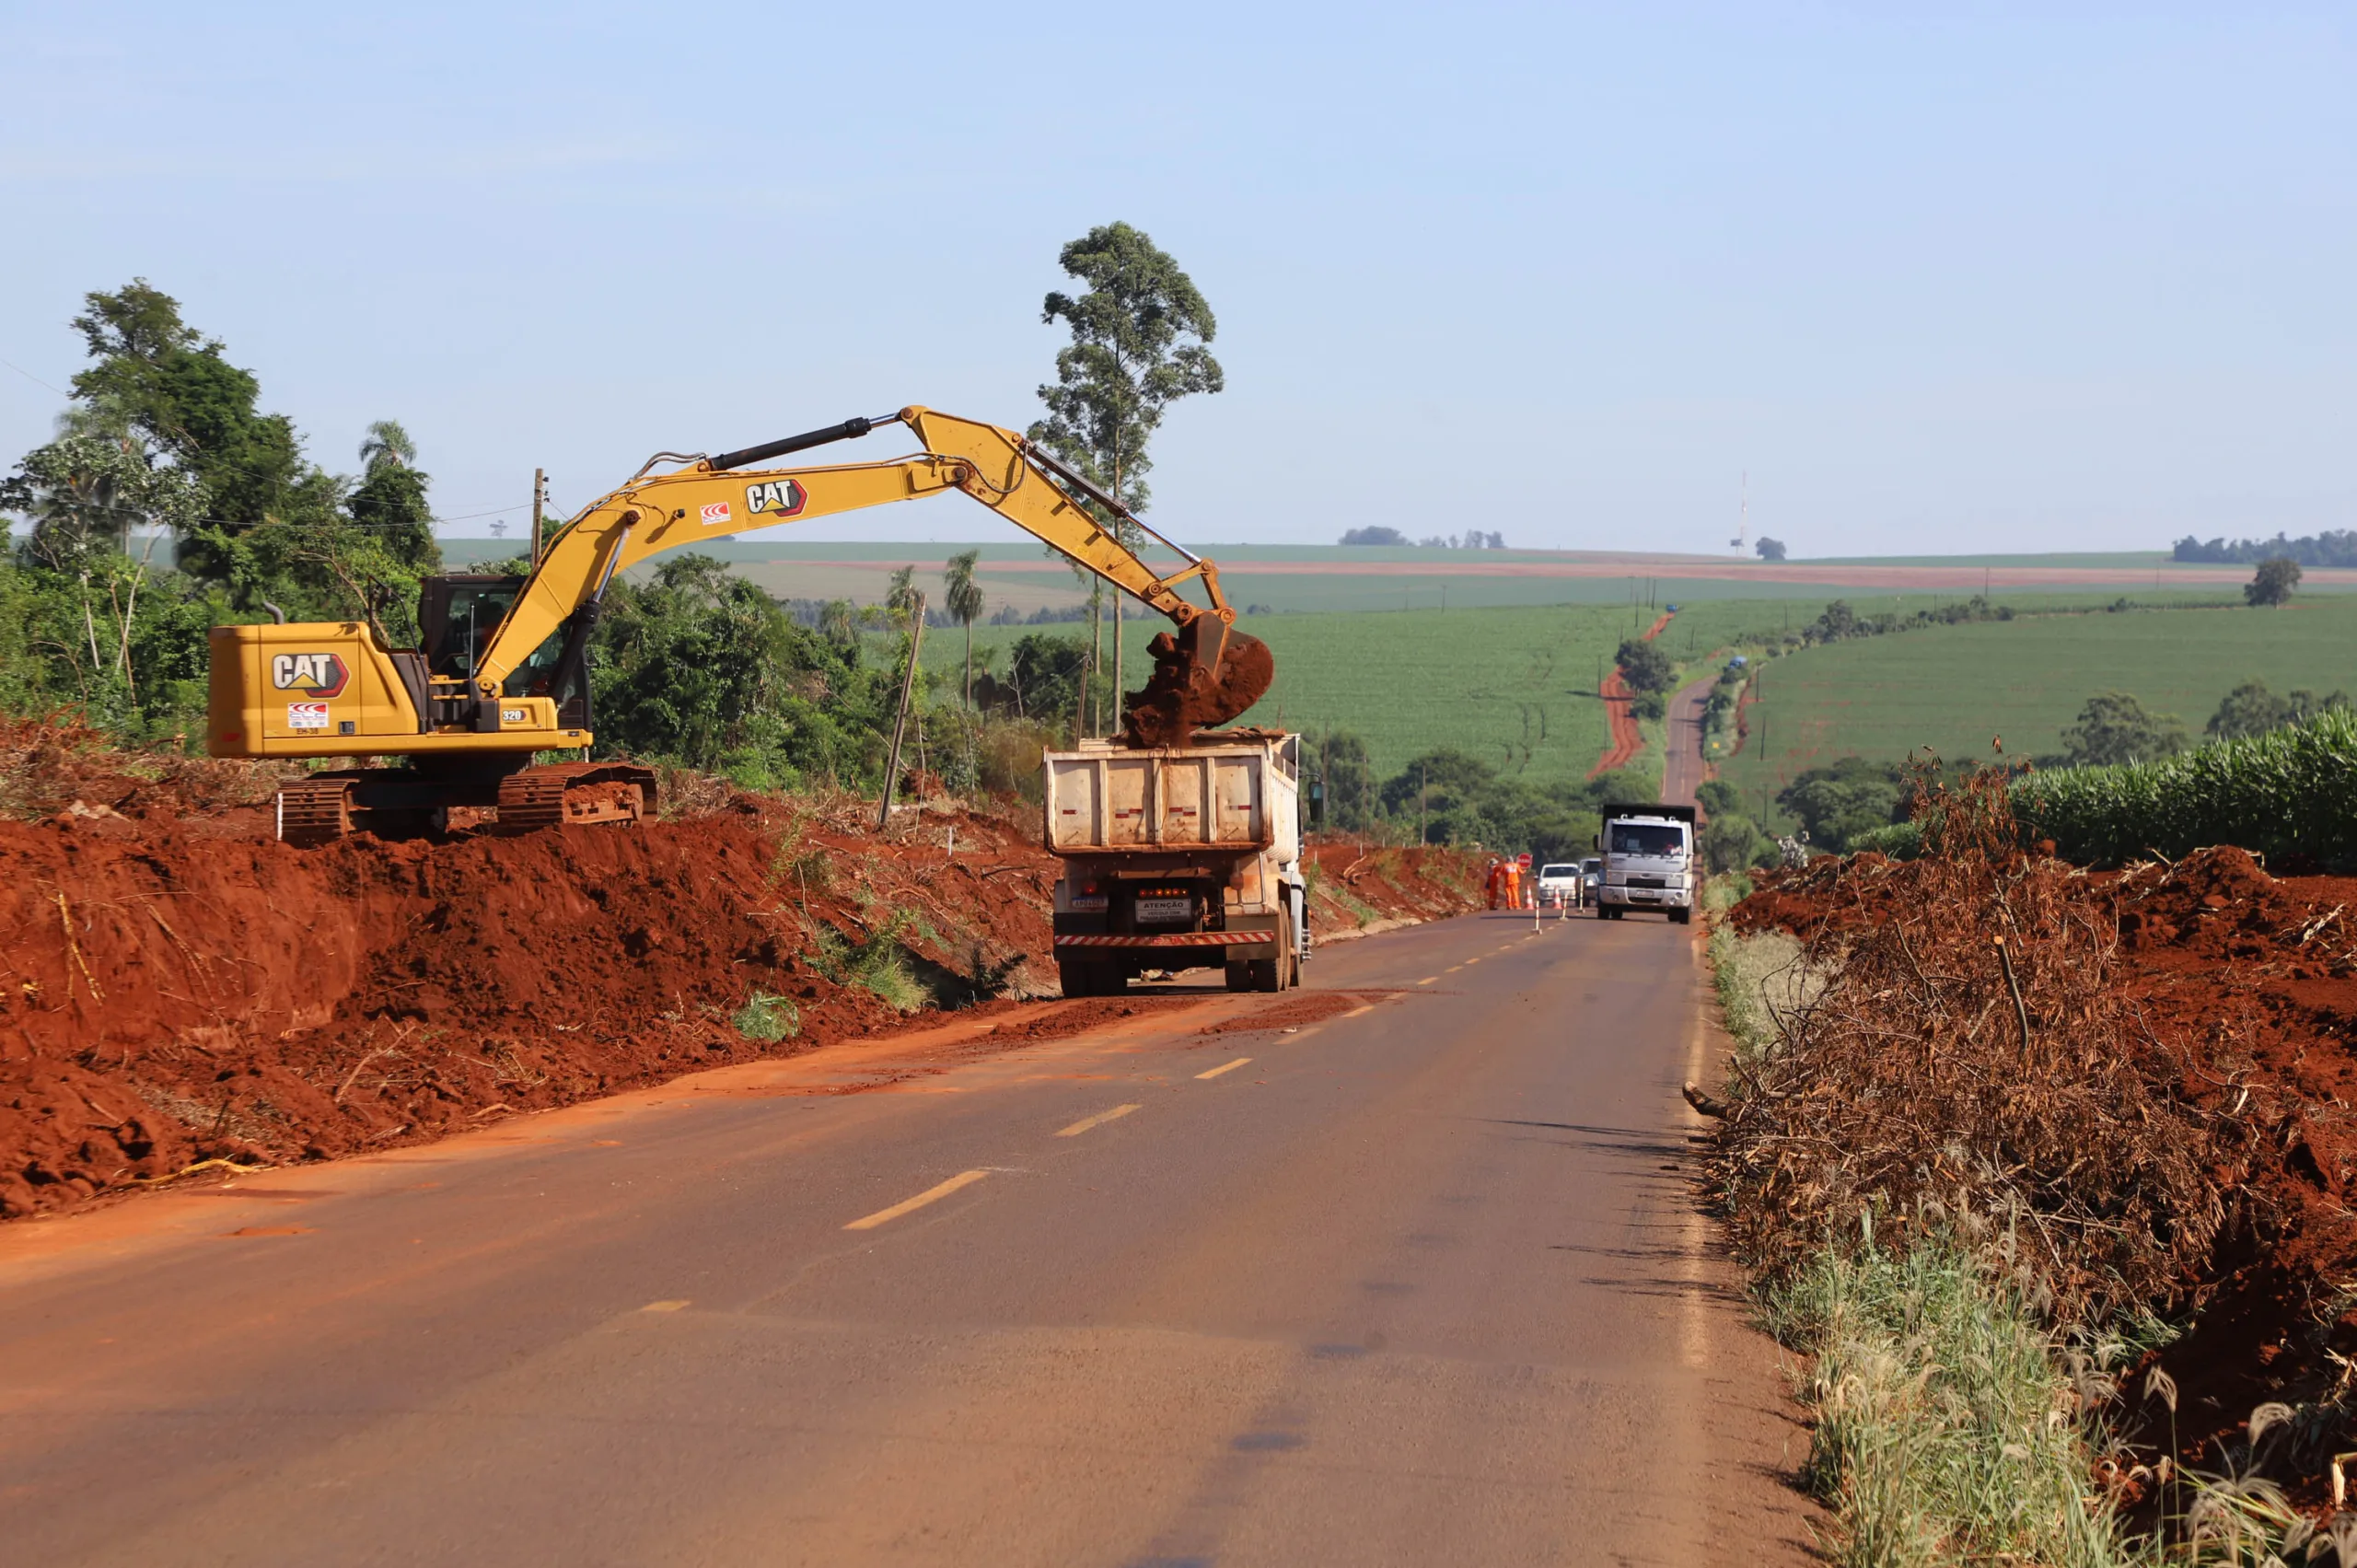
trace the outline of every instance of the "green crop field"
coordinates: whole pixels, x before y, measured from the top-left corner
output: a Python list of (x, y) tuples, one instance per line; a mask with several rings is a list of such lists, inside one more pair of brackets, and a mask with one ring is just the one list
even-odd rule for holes
[[(1719, 599), (1794, 600), (1847, 596), (1855, 603), (1887, 609), (1899, 587), (1913, 603), (1977, 591), (1981, 570), (2023, 567), (2106, 574), (2036, 588), (1998, 587), (1997, 595), (2066, 592), (2216, 598), (2235, 595), (2232, 585), (2189, 583), (2150, 553), (1896, 558), (1793, 563), (1788, 574), (1823, 566), (1829, 579), (1750, 575), (1758, 564), (1727, 558), (1600, 552), (1212, 543), (1202, 550), (1220, 563), (1225, 591), (1237, 606), (1279, 614), (1616, 604), (1637, 600), (1697, 604)], [(1065, 564), (1034, 543), (1005, 540), (982, 543), (729, 539), (698, 546), (777, 598), (881, 602), (895, 567), (914, 564), (919, 585), (938, 600), (943, 561), (961, 548), (980, 550), (981, 584), (993, 610), (1007, 606), (1022, 615), (1084, 603), (1086, 591)], [(1855, 586), (1855, 568), (1943, 568), (1948, 580), (1873, 588)], [(522, 540), (443, 540), (446, 558), (454, 564), (513, 556)], [(629, 574), (634, 580), (652, 575), (655, 564), (643, 563)], [(1168, 566), (1170, 557), (1150, 549), (1151, 559)], [(2313, 587), (2333, 586), (2320, 574)]]
[[(1620, 640), (1651, 625), (1657, 610), (1620, 606), (1573, 605), (1557, 607), (1255, 616), (1239, 624), (1270, 645), (1277, 668), (1276, 684), (1244, 721), (1306, 729), (1346, 727), (1365, 739), (1377, 773), (1388, 776), (1422, 750), (1450, 745), (1536, 782), (1585, 776), (1607, 749), (1607, 720), (1595, 689)], [(1824, 599), (1791, 602), (1727, 599), (1688, 605), (1661, 637), (1679, 660), (1706, 660), (1713, 651), (1817, 615)], [(1167, 624), (1156, 617), (1127, 624), (1127, 677), (1132, 688), (1144, 679), (1145, 639)], [(963, 633), (937, 628), (926, 633), (927, 666), (948, 673), (962, 658)], [(1028, 631), (1071, 634), (1086, 629), (1064, 625), (1046, 628), (978, 626), (975, 646), (993, 652)]]
[(1749, 710), (1751, 742), (1721, 772), (1757, 803), (1805, 768), (1853, 754), (1874, 759), (1902, 759), (1915, 748), (1929, 748), (1949, 761), (1989, 756), (1994, 738), (2014, 757), (2060, 752), (2062, 733), (2089, 695), (2110, 689), (2132, 693), (2154, 711), (2177, 714), (2195, 739), (2226, 691), (2245, 679), (2262, 679), (2280, 694), (2295, 688), (2357, 692), (2357, 602), (2345, 596), (2316, 596), (2280, 610), (2149, 610), (2113, 614), (2027, 617), (2009, 622), (1936, 628), (1808, 649), (1768, 663), (1759, 676), (1759, 699)]

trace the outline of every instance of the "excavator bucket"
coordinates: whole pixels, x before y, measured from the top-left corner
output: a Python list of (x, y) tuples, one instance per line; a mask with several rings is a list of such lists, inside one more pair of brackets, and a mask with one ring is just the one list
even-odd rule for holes
[(1203, 614), (1174, 633), (1160, 633), (1148, 644), (1155, 666), (1144, 689), (1125, 695), (1125, 738), (1132, 747), (1156, 748), (1187, 745), (1198, 729), (1217, 726), (1246, 712), (1267, 691), (1274, 678), (1273, 657), (1264, 642), (1231, 629), (1214, 616)]

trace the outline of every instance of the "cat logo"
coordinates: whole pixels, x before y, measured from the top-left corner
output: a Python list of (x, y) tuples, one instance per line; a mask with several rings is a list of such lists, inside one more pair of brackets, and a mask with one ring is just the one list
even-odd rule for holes
[(749, 486), (747, 493), (747, 507), (752, 514), (782, 517), (798, 516), (807, 503), (807, 492), (797, 482), (788, 479), (764, 482)]
[(313, 698), (331, 699), (343, 693), (349, 680), (348, 669), (332, 652), (278, 654), (272, 658), (272, 680), (276, 689), (300, 691)]

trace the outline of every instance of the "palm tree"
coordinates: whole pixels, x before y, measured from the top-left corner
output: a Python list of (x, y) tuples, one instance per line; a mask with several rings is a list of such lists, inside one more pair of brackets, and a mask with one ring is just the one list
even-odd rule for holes
[(944, 575), (946, 607), (950, 615), (960, 622), (965, 631), (965, 662), (964, 692), (967, 707), (971, 708), (971, 681), (973, 662), (972, 626), (985, 611), (985, 598), (974, 577), (980, 552), (978, 548), (949, 557)]
[(917, 602), (918, 595), (913, 587), (914, 565), (911, 564), (896, 569), (890, 574), (885, 605), (887, 610), (897, 617), (905, 619)]
[(372, 423), (359, 448), (359, 455), (367, 471), (372, 474), (383, 467), (413, 468), (417, 458), (416, 447), (403, 427), (397, 421), (382, 420)]

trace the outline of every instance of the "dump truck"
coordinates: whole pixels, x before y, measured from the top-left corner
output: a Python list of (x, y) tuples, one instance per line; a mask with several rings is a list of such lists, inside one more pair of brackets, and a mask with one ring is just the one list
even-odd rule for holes
[(1697, 885), (1694, 868), (1695, 830), (1699, 814), (1694, 807), (1659, 804), (1607, 804), (1601, 808), (1602, 825), (1596, 842), (1602, 855), (1603, 874), (1597, 894), (1597, 916), (1617, 921), (1632, 909), (1659, 910), (1676, 923), (1690, 923)]
[[(1213, 563), (1177, 545), (1040, 446), (1013, 431), (915, 405), (716, 455), (657, 452), (628, 481), (562, 524), (523, 575), (447, 575), (424, 580), (419, 604), (422, 646), (395, 648), (371, 611), (344, 621), (226, 625), (212, 632), (207, 748), (215, 758), (403, 758), (402, 763), (315, 772), (284, 786), (276, 802), (280, 838), (297, 846), (322, 846), (356, 830), (391, 838), (439, 831), (453, 807), (495, 807), (501, 831), (635, 822), (656, 808), (655, 771), (626, 760), (589, 761), (595, 732), (589, 663), (601, 603), (615, 575), (655, 555), (744, 532), (951, 492), (965, 494), (1172, 621), (1148, 646), (1155, 664), (1145, 689), (1126, 698), (1124, 736), (1138, 746), (1169, 745), (1245, 713), (1271, 684), (1274, 666), (1265, 645), (1236, 630)], [(782, 469), (756, 465), (890, 425), (906, 426), (923, 449), (885, 461)], [(1123, 541), (1124, 523), (1179, 557), (1176, 570), (1155, 572)], [(1207, 606), (1179, 596), (1188, 582), (1200, 583)], [(535, 759), (579, 749), (577, 762)]]
[(1119, 741), (1091, 741), (1044, 755), (1045, 847), (1062, 860), (1062, 873), (1054, 891), (1052, 943), (1066, 996), (1117, 994), (1144, 971), (1220, 967), (1229, 991), (1280, 991), (1295, 985), (1309, 953), (1302, 849), (1305, 823), (1300, 737), (1271, 728), (1200, 732), (1183, 745), (1141, 747)]

